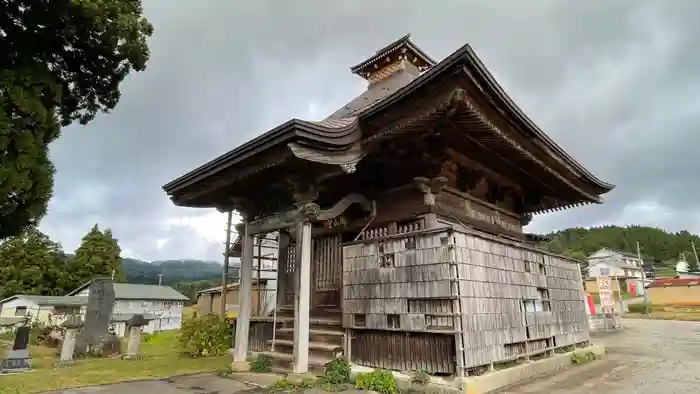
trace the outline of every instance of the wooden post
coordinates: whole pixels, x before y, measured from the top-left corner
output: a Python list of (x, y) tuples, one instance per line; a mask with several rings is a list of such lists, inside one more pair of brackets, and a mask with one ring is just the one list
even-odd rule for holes
[(308, 372), (309, 336), (309, 325), (311, 286), (311, 223), (307, 221), (303, 221), (298, 224), (297, 231), (297, 250), (296, 257), (297, 261), (296, 268), (297, 270), (295, 302), (293, 372), (301, 374)]
[(239, 311), (236, 324), (236, 331), (234, 353), (234, 363), (245, 363), (247, 358), (249, 328), (251, 313), (253, 257), (253, 235), (249, 233), (248, 224), (247, 219), (244, 219), (244, 226), (242, 238), (241, 275), (239, 293)]
[(267, 234), (259, 234), (253, 238), (257, 240), (257, 276), (256, 280), (257, 288), (257, 295), (256, 316), (262, 315), (262, 302), (261, 279), (261, 273), (263, 257), (262, 246), (263, 240), (267, 238)]
[(229, 257), (231, 245), (231, 231), (233, 210), (229, 210), (227, 220), (226, 234), (223, 269), (221, 281), (220, 306), (220, 313), (222, 317), (226, 317), (226, 294), (227, 288), (228, 272), (230, 257)]

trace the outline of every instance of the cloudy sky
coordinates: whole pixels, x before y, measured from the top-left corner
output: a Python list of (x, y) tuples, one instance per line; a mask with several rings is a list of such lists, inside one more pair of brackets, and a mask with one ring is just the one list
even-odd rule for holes
[(85, 126), (71, 126), (51, 148), (57, 169), (55, 194), (41, 228), (71, 251), (94, 223), (112, 228), (127, 256), (150, 260), (189, 258), (220, 260), (226, 216), (217, 212), (173, 207), (160, 187), (166, 182), (291, 118), (320, 119), (365, 89), (365, 82), (348, 71), (350, 67), (406, 33), (433, 58), (440, 60), (468, 41), (511, 96), (540, 127), (602, 179), (618, 185), (603, 205), (581, 208), (536, 219), (528, 230), (546, 231), (568, 227), (607, 224), (641, 224), (700, 231), (700, 183), (696, 178), (700, 171), (700, 28), (700, 2), (696, 0), (653, 1), (625, 0), (435, 1), (384, 0), (380, 1), (268, 0), (144, 0), (145, 12), (157, 31), (150, 42), (152, 57), (145, 72), (131, 76), (123, 86), (123, 98), (117, 109)]

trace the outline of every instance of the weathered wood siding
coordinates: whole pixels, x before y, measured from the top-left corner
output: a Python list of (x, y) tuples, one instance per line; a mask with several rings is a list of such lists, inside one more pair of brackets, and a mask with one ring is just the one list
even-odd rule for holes
[[(370, 334), (376, 330), (433, 334), (435, 338), (449, 336), (456, 349), (455, 368), (469, 369), (514, 359), (589, 340), (587, 321), (579, 267), (563, 258), (530, 247), (524, 244), (504, 240), (479, 232), (443, 229), (417, 231), (369, 239), (343, 247), (343, 326), (354, 331), (351, 349), (360, 349), (376, 342), (379, 334)], [(375, 361), (370, 366), (386, 366), (388, 361)], [(357, 363), (359, 357), (351, 352), (351, 358)], [(437, 360), (431, 360), (428, 365), (436, 364)], [(431, 367), (434, 372), (441, 368)]]
[(589, 340), (587, 320), (580, 270), (577, 264), (559, 256), (484, 234), (456, 232), (445, 233), (454, 249), (451, 257), (457, 264), (460, 306), (462, 313), (462, 336), (465, 368), (498, 363)]

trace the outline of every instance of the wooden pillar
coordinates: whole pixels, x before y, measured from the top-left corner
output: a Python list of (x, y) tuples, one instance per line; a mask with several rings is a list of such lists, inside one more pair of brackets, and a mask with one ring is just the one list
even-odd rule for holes
[(308, 372), (309, 338), (309, 325), (311, 290), (311, 224), (308, 220), (298, 223), (297, 232), (297, 242), (296, 263), (297, 273), (295, 287), (296, 291), (295, 296), (294, 344), (293, 372), (302, 374)]
[(253, 260), (253, 235), (249, 233), (248, 223), (247, 219), (244, 219), (242, 240), (241, 273), (239, 293), (239, 310), (236, 325), (236, 330), (234, 352), (234, 363), (242, 363), (246, 361), (248, 350), (248, 340), (252, 301), (252, 282)]

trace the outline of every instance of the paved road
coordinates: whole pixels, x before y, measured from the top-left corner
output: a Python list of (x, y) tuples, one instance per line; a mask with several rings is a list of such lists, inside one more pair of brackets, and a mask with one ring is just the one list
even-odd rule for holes
[(544, 378), (499, 392), (503, 394), (588, 394), (592, 393), (611, 394), (661, 393), (672, 394), (700, 393), (700, 322), (687, 322), (633, 319), (624, 319), (623, 324), (626, 330), (598, 335), (594, 340), (605, 345), (608, 353), (605, 359), (588, 365), (574, 366), (554, 376)]
[(202, 375), (187, 376), (155, 381), (147, 381), (123, 383), (119, 384), (90, 387), (55, 391), (47, 394), (122, 394), (126, 393), (139, 394), (145, 393), (150, 394), (230, 394), (234, 393), (241, 394), (251, 394), (261, 391), (242, 382), (224, 379), (208, 374)]

